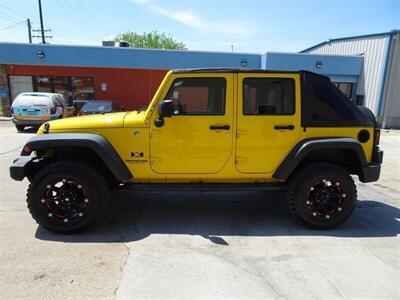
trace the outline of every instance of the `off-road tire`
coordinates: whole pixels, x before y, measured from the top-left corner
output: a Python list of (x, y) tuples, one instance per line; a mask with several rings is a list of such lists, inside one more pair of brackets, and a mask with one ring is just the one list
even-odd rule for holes
[(15, 125), (16, 128), (18, 132), (23, 132), (25, 128), (25, 126), (23, 125)]
[[(27, 206), (33, 218), (38, 224), (51, 231), (59, 233), (76, 233), (98, 224), (103, 220), (109, 201), (109, 190), (108, 185), (103, 175), (95, 168), (89, 165), (79, 161), (64, 160), (49, 164), (36, 174), (33, 178), (27, 193)], [(66, 178), (72, 182), (78, 182), (80, 187), (87, 193), (87, 199), (83, 200), (88, 202), (84, 212), (81, 218), (76, 218), (70, 222), (63, 222), (53, 216), (49, 218), (49, 209), (40, 201), (44, 201), (43, 191), (50, 186), (51, 183), (61, 179), (59, 178)]]
[[(290, 178), (287, 191), (287, 199), (290, 210), (295, 219), (312, 228), (317, 229), (331, 229), (340, 225), (348, 219), (357, 203), (357, 192), (355, 184), (352, 178), (346, 170), (336, 165), (328, 163), (314, 163), (300, 169)], [(317, 213), (313, 210), (315, 207), (309, 204), (316, 201), (315, 198), (320, 198), (310, 194), (315, 183), (322, 184), (324, 179), (330, 181), (337, 183), (340, 188), (342, 195), (344, 195), (343, 202), (332, 215), (325, 213)], [(311, 197), (314, 201), (308, 201)]]

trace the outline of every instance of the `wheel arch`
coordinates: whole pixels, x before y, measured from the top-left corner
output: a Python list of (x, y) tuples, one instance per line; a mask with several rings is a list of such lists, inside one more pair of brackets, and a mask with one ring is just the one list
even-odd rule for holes
[[(53, 156), (49, 159), (44, 159), (41, 164), (36, 167), (31, 166), (29, 172), (31, 176), (42, 168), (42, 166), (47, 164), (46, 161), (52, 161), (62, 159), (73, 159), (82, 161), (93, 165), (105, 173), (108, 179), (113, 179), (117, 182), (125, 181), (133, 177), (127, 167), (111, 144), (102, 136), (95, 134), (86, 134), (82, 133), (72, 134), (63, 134), (54, 134), (38, 135), (29, 140), (20, 156), (30, 155), (33, 150), (39, 153), (44, 153), (49, 150), (53, 151)], [(27, 153), (25, 149), (30, 149)]]
[(328, 162), (342, 167), (351, 174), (361, 175), (362, 171), (362, 167), (368, 164), (363, 149), (357, 140), (350, 138), (313, 138), (303, 140), (296, 145), (289, 153), (274, 173), (273, 178), (281, 180), (286, 180), (297, 170), (307, 164), (319, 162)]

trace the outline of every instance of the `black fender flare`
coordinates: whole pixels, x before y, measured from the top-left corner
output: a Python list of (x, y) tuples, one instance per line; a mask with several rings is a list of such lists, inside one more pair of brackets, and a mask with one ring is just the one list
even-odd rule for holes
[[(114, 148), (103, 136), (97, 134), (83, 133), (60, 133), (58, 134), (47, 134), (35, 136), (28, 141), (24, 148), (25, 149), (27, 145), (32, 151), (49, 148), (62, 147), (68, 148), (73, 147), (80, 147), (87, 148), (95, 152), (118, 181), (125, 181), (133, 177), (131, 173)], [(21, 156), (28, 155), (31, 153), (25, 153), (23, 149)]]
[(304, 158), (308, 154), (313, 151), (318, 150), (330, 149), (345, 150), (350, 150), (355, 152), (359, 160), (360, 165), (363, 166), (369, 165), (368, 164), (362, 147), (358, 141), (352, 138), (342, 138), (314, 138), (306, 139), (301, 141), (294, 147), (292, 149), (274, 173), (273, 178), (281, 180), (285, 180), (289, 177)]

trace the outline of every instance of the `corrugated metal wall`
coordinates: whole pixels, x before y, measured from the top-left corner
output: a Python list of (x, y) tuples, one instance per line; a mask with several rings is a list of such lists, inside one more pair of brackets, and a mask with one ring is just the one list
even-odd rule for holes
[(387, 128), (400, 128), (400, 33), (396, 33), (392, 38), (390, 55), (388, 62), (388, 66), (387, 70), (386, 79), (385, 92), (383, 96), (382, 112), (383, 116), (383, 125)]
[(364, 68), (359, 80), (356, 94), (365, 96), (364, 104), (373, 111), (375, 115), (379, 115), (379, 103), (381, 95), (387, 50), (389, 39), (389, 34), (378, 36), (374, 36), (334, 41), (306, 51), (306, 53), (331, 54), (346, 55), (364, 55)]

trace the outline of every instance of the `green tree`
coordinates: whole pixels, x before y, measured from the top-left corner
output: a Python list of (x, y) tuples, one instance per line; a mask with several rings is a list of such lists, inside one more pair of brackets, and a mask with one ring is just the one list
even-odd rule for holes
[(170, 34), (160, 33), (156, 31), (153, 31), (149, 33), (138, 34), (138, 33), (128, 31), (124, 33), (118, 35), (113, 39), (116, 41), (124, 41), (129, 43), (130, 47), (137, 48), (147, 48), (164, 49), (168, 49), (187, 50), (187, 49), (184, 43), (176, 41)]

